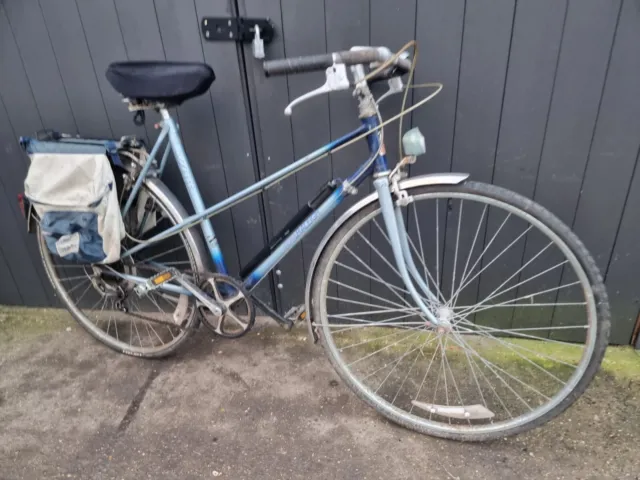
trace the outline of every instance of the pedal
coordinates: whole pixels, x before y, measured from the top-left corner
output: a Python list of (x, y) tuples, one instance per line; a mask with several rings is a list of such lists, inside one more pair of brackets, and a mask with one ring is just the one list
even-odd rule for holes
[(159, 288), (163, 284), (177, 277), (180, 274), (174, 269), (169, 269), (159, 273), (150, 278), (144, 283), (136, 285), (134, 288), (135, 293), (140, 297), (144, 296), (150, 292)]
[(292, 322), (301, 321), (306, 318), (306, 313), (305, 306), (306, 305), (302, 304), (297, 306), (292, 307), (285, 313), (284, 318)]
[(221, 315), (225, 312), (226, 308), (204, 292), (198, 287), (186, 280), (184, 276), (175, 269), (168, 269), (153, 276), (144, 283), (137, 285), (134, 290), (138, 296), (142, 297), (150, 292), (159, 288), (165, 283), (173, 280), (189, 292), (202, 304), (208, 308), (215, 315)]

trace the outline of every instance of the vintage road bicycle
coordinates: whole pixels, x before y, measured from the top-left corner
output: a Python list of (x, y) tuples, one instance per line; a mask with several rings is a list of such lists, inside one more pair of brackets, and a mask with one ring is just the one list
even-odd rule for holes
[[(434, 96), (443, 85), (431, 84), (435, 92), (407, 109), (403, 75), (412, 80), (417, 52), (409, 59), (409, 45), (394, 54), (384, 47), (353, 47), (350, 51), (263, 62), (267, 76), (324, 70), (326, 84), (294, 100), (284, 112), (317, 95), (352, 88), (361, 126), (209, 208), (204, 205), (170, 108), (207, 91), (215, 76), (207, 64), (171, 62), (123, 62), (110, 65), (106, 76), (139, 119), (147, 111), (159, 112), (161, 131), (150, 153), (132, 136), (115, 142), (121, 166), (115, 166), (126, 232), (120, 261), (107, 265), (77, 265), (50, 254), (38, 229), (40, 250), (46, 271), (60, 299), (73, 316), (93, 337), (116, 351), (149, 359), (171, 354), (202, 322), (220, 337), (237, 338), (247, 333), (254, 324), (257, 306), (286, 328), (304, 318), (312, 341), (321, 343), (335, 371), (357, 396), (388, 419), (416, 431), (450, 439), (479, 441), (519, 433), (540, 425), (562, 412), (583, 393), (600, 365), (607, 344), (610, 321), (606, 291), (593, 258), (566, 225), (539, 204), (504, 188), (472, 181), (463, 172), (408, 176), (409, 168), (425, 150), (424, 139), (417, 128), (402, 135), (403, 153), (394, 168), (388, 166), (382, 129)], [(329, 181), (236, 277), (229, 274), (210, 218), (269, 188), (303, 168), (356, 141), (366, 141), (370, 154), (349, 178)], [(374, 189), (335, 220), (318, 246), (308, 270), (304, 303), (282, 315), (251, 294), (285, 255), (371, 177)], [(195, 212), (191, 216), (160, 178), (172, 151)], [(389, 83), (387, 95), (404, 92), (402, 112), (383, 123), (371, 85)]]

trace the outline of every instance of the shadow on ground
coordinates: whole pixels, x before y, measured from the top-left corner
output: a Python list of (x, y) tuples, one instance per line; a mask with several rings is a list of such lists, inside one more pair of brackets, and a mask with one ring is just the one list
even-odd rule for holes
[(119, 355), (96, 343), (60, 311), (3, 309), (0, 316), (0, 479), (64, 478), (101, 479), (183, 478), (277, 479), (314, 478), (402, 479), (407, 478), (452, 479), (571, 479), (640, 478), (640, 460), (636, 451), (640, 436), (640, 362), (624, 364), (619, 376), (614, 365), (601, 374), (583, 397), (567, 413), (538, 430), (520, 436), (486, 444), (459, 444), (414, 434), (384, 420), (352, 395), (334, 374), (320, 347), (306, 342), (306, 328), (287, 333), (275, 328), (262, 328), (237, 341), (214, 340), (202, 330), (175, 357), (162, 361), (145, 361)]

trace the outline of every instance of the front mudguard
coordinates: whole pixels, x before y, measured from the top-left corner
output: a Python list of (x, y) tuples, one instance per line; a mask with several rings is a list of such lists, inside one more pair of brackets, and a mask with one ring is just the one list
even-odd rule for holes
[[(378, 196), (377, 192), (373, 192), (359, 201), (346, 211), (342, 215), (331, 227), (324, 236), (315, 252), (307, 275), (305, 291), (305, 306), (307, 314), (306, 319), (310, 341), (316, 343), (318, 339), (317, 335), (313, 326), (313, 322), (311, 304), (311, 289), (316, 269), (317, 263), (325, 247), (335, 233), (350, 217), (377, 200)], [(399, 182), (399, 189), (406, 189), (424, 186), (449, 185), (455, 185), (464, 182), (469, 176), (469, 174), (457, 173), (439, 173), (437, 174), (428, 174), (404, 179)]]

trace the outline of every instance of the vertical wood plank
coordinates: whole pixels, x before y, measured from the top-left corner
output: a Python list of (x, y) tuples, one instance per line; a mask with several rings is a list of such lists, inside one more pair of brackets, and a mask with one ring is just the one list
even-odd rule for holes
[[(451, 166), (462, 41), (465, 11), (465, 0), (428, 0), (417, 2), (416, 37), (419, 47), (419, 54), (414, 83), (418, 84), (436, 82), (441, 82), (444, 86), (441, 92), (428, 103), (413, 113), (413, 125), (419, 128), (425, 137), (427, 149), (426, 154), (420, 157), (410, 170), (412, 176), (430, 173), (451, 171)], [(444, 243), (446, 212), (444, 202), (432, 200), (419, 209), (417, 204), (410, 207), (407, 221), (409, 235), (418, 250), (421, 242), (428, 271), (434, 279), (438, 276), (436, 272), (441, 272), (445, 248)], [(431, 89), (419, 89), (413, 91), (414, 103), (431, 93)]]
[[(156, 9), (153, 0), (140, 0), (133, 2), (126, 0), (115, 0), (116, 12), (128, 60), (166, 60), (163, 43), (157, 18)], [(175, 162), (170, 159), (165, 169), (162, 180), (167, 184), (185, 207), (190, 211), (191, 209), (189, 197), (181, 178), (179, 170)], [(145, 126), (150, 143), (152, 144), (156, 141), (160, 131), (154, 128), (154, 124), (159, 118), (155, 115), (147, 115)], [(139, 18), (146, 18), (145, 22), (140, 22)]]
[[(514, 0), (486, 1), (467, 2), (465, 13), (453, 153), (452, 170), (470, 173), (473, 180), (491, 182), (492, 178), (510, 48), (515, 4)], [(486, 228), (486, 216), (482, 217), (482, 208), (469, 202), (453, 201), (448, 206), (445, 239), (446, 248), (443, 263), (443, 285), (445, 291), (454, 291), (460, 288), (467, 257), (475, 258), (483, 251)], [(477, 298), (478, 280), (476, 277), (460, 292), (458, 303), (462, 305), (474, 304)], [(483, 258), (476, 271), (483, 265)], [(468, 274), (466, 278), (471, 279), (474, 275)]]
[[(325, 22), (328, 52), (347, 50), (353, 46), (368, 45), (370, 33), (369, 24), (369, 0), (359, 0), (345, 2), (338, 0), (325, 0)], [(358, 127), (357, 102), (351, 96), (351, 89), (345, 91), (329, 94), (329, 115), (331, 138), (336, 138)], [(346, 179), (370, 156), (366, 142), (362, 140), (331, 156), (332, 172), (333, 178)], [(342, 283), (370, 293), (370, 279), (346, 267), (338, 267), (333, 277)], [(354, 239), (347, 245), (366, 262), (370, 262), (370, 249), (361, 241)], [(338, 260), (351, 268), (361, 272), (366, 269), (348, 254), (344, 254)], [(362, 310), (361, 306), (340, 301), (337, 311), (344, 313)], [(336, 209), (334, 217), (336, 219), (354, 202), (354, 198), (348, 198)], [(338, 297), (342, 299), (354, 298), (351, 290), (338, 286), (337, 291)], [(370, 181), (361, 184), (357, 198), (367, 194), (371, 188)], [(368, 225), (364, 233), (367, 239), (370, 235)], [(359, 298), (364, 301), (370, 299)], [(324, 231), (319, 232), (324, 236)]]
[(16, 40), (22, 60), (44, 127), (67, 133), (77, 133), (77, 127), (60, 73), (56, 58), (44, 20), (40, 6), (37, 0), (6, 0), (4, 4), (11, 28)]
[[(26, 169), (24, 165), (24, 155), (20, 149), (2, 102), (0, 100), (0, 149), (2, 153), (3, 169), (0, 181), (0, 216), (5, 234), (2, 240), (2, 247), (5, 254), (5, 260), (12, 274), (7, 280), (15, 281), (17, 289), (20, 293), (20, 299), (28, 304), (36, 304), (42, 306), (48, 305), (50, 301), (45, 290), (40, 274), (44, 274), (37, 251), (34, 235), (29, 235), (26, 231), (26, 222), (20, 212), (17, 202), (17, 194), (23, 191), (23, 181), (26, 174)], [(30, 252), (27, 245), (32, 247)], [(41, 268), (36, 269), (36, 265)]]
[[(214, 115), (210, 95), (204, 95), (184, 102), (178, 109), (181, 132), (186, 152), (190, 159), (192, 168), (199, 185), (205, 205), (212, 205), (224, 199), (229, 195)], [(203, 54), (200, 38), (199, 23), (193, 2), (174, 3), (168, 0), (157, 0), (155, 3), (163, 46), (167, 60), (203, 62)], [(211, 218), (230, 273), (236, 275), (239, 269), (238, 249), (235, 240), (235, 230), (231, 213), (227, 211)]]
[[(451, 163), (460, 61), (465, 4), (465, 0), (422, 0), (417, 3), (416, 38), (419, 45), (419, 56), (415, 74), (415, 83), (440, 82), (444, 84), (443, 90), (427, 104), (413, 113), (413, 124), (419, 127), (426, 139), (427, 151), (411, 169), (412, 175), (451, 171)], [(414, 91), (415, 102), (431, 93), (428, 89)]]
[[(210, 89), (210, 93), (219, 140), (221, 153), (227, 185), (230, 194), (238, 192), (256, 182), (257, 176), (253, 154), (253, 139), (251, 134), (244, 88), (244, 73), (240, 66), (239, 50), (234, 43), (204, 41), (203, 36), (199, 35), (205, 62), (209, 63), (217, 73), (217, 77)], [(240, 265), (246, 265), (266, 243), (259, 197), (253, 197), (235, 206), (231, 211), (233, 218)], [(212, 1), (208, 0), (196, 0), (196, 16), (199, 22), (202, 17), (229, 15), (234, 14), (225, 0)], [(272, 301), (271, 286), (266, 279), (257, 286), (256, 291), (267, 303)]]
[(10, 273), (9, 268), (5, 260), (4, 248), (0, 246), (0, 271), (5, 272), (4, 278), (0, 281), (0, 304), (13, 305), (22, 305), (22, 299), (18, 291), (14, 280)]
[[(640, 143), (640, 116), (640, 97), (636, 94), (640, 78), (640, 57), (637, 52), (640, 41), (640, 10), (631, 2), (623, 2), (619, 23), (615, 38), (605, 85), (581, 191), (573, 228), (593, 256), (599, 268), (604, 272), (610, 259), (616, 233), (625, 205)], [(614, 311), (620, 312), (620, 316), (616, 315), (612, 327), (612, 338), (627, 344), (638, 306), (634, 301), (638, 296), (633, 293), (626, 297), (621, 296), (619, 286), (614, 284), (615, 294)], [(577, 321), (570, 308), (556, 307), (553, 319), (553, 325), (569, 325)], [(558, 299), (562, 302), (578, 301), (579, 296), (560, 293)], [(631, 266), (638, 263), (638, 254), (626, 259)], [(566, 271), (559, 284), (565, 284), (571, 280)], [(618, 305), (626, 307), (621, 310)]]
[(80, 135), (88, 137), (108, 137), (112, 135), (98, 83), (97, 78), (87, 44), (77, 5), (75, 0), (62, 0), (54, 2), (40, 2), (46, 26), (64, 86)]
[(640, 188), (640, 169), (637, 168), (637, 164), (640, 159), (640, 154), (636, 159), (636, 166), (614, 247), (605, 282), (609, 296), (611, 306), (612, 324), (610, 343), (617, 344), (629, 344), (640, 306), (640, 292), (636, 281), (637, 273), (640, 268), (640, 257), (638, 253), (638, 238), (640, 238)]
[[(522, 0), (517, 3), (508, 73), (506, 82), (493, 181), (497, 185), (506, 187), (528, 197), (533, 195), (555, 75), (567, 4), (553, 0)], [(485, 298), (521, 267), (527, 237), (525, 236), (508, 249), (480, 278), (479, 299)], [(502, 328), (509, 327), (513, 313), (511, 308), (496, 308), (476, 315), (476, 322)], [(526, 226), (509, 221), (502, 230), (491, 253), (497, 253), (515, 240)], [(487, 228), (487, 238), (491, 238), (500, 226), (504, 217), (494, 214), (489, 217)], [(515, 288), (496, 298), (497, 303), (515, 298), (516, 292)], [(516, 278), (502, 289), (517, 283)]]
[(44, 306), (54, 304), (56, 300), (42, 265), (35, 237), (27, 233), (25, 223), (17, 203), (17, 194), (24, 190), (23, 183), (28, 167), (28, 160), (18, 145), (18, 135), (30, 135), (42, 128), (42, 124), (12, 31), (2, 4), (0, 6), (0, 149), (3, 153), (3, 167), (0, 177), (6, 197), (2, 207), (4, 222), (11, 234), (3, 241), (7, 263), (18, 273), (13, 277), (18, 283), (17, 287), (22, 293), (23, 300), (28, 304)]
[[(123, 37), (119, 25), (118, 15), (113, 1), (93, 0), (76, 0), (93, 67), (108, 119), (114, 138), (135, 134), (139, 138), (146, 139), (147, 135), (144, 126), (138, 126), (133, 123), (131, 114), (123, 103), (122, 98), (108, 82), (105, 75), (108, 66), (113, 62), (124, 61), (128, 59)], [(88, 75), (90, 71), (85, 71), (82, 75)]]
[[(259, 62), (253, 60), (251, 46), (245, 46), (246, 67), (249, 79), (250, 96), (253, 119), (257, 141), (258, 161), (261, 179), (290, 164), (295, 159), (291, 120), (283, 114), (284, 109), (289, 102), (289, 94), (287, 78), (283, 76), (266, 78)], [(270, 237), (279, 231), (298, 210), (298, 188), (295, 176), (291, 176), (278, 183), (264, 194), (268, 220), (268, 230)], [(283, 312), (292, 306), (299, 304), (304, 297), (304, 268), (302, 258), (302, 247), (298, 244), (276, 267), (282, 273), (274, 279), (284, 287), (276, 291), (279, 298), (279, 307)], [(286, 33), (283, 28), (280, 0), (244, 0), (239, 7), (245, 15), (269, 18), (275, 25), (276, 35), (271, 43), (265, 46), (266, 58), (283, 58), (285, 54), (285, 41)]]
[[(326, 52), (325, 20), (325, 11), (323, 2), (302, 2), (298, 0), (281, 0), (283, 27), (286, 57), (292, 57), (322, 53)], [(296, 106), (291, 117), (295, 158), (300, 158), (330, 141), (328, 98), (325, 94)], [(298, 209), (306, 204), (325, 183), (332, 178), (331, 160), (325, 158), (297, 173), (296, 178), (298, 189)], [(289, 101), (309, 91), (319, 87), (325, 82), (324, 72), (313, 72), (288, 76)], [(330, 223), (330, 218), (319, 225), (302, 240), (302, 250), (304, 270), (306, 272), (319, 242)]]
[[(557, 73), (534, 197), (536, 201), (547, 207), (565, 223), (572, 224), (593, 134), (620, 8), (620, 2), (600, 2), (596, 0), (585, 0), (581, 2), (569, 2)], [(518, 288), (517, 298), (560, 286), (562, 270), (558, 268)], [(546, 307), (524, 312), (516, 311), (512, 322), (521, 322), (533, 327), (551, 325), (554, 307)], [(526, 262), (543, 248), (548, 240), (528, 238), (524, 258)], [(554, 303), (558, 297), (557, 291), (535, 296), (535, 301), (543, 303)], [(548, 268), (563, 260), (558, 250), (549, 254), (545, 260)]]
[[(370, 46), (386, 46), (392, 51), (396, 51), (416, 36), (416, 0), (370, 0)], [(398, 134), (399, 122), (393, 122), (384, 129), (383, 138), (386, 149), (388, 165), (391, 169), (398, 162)], [(370, 238), (371, 242), (387, 260), (393, 258), (389, 242), (385, 239), (386, 231), (380, 215), (377, 224), (371, 225)], [(396, 276), (380, 255), (373, 251), (371, 255), (371, 268), (378, 273), (384, 279), (394, 279), (394, 286), (403, 287), (401, 279)], [(380, 105), (380, 111), (383, 121), (399, 113), (402, 102), (402, 95), (395, 95), (383, 101)], [(388, 287), (377, 282), (371, 282), (371, 293), (373, 297), (386, 298), (398, 303), (402, 303), (396, 295), (390, 292)], [(373, 94), (377, 97), (386, 91), (389, 86), (384, 82), (372, 89)], [(408, 116), (403, 119), (403, 130), (408, 130), (412, 119)], [(410, 105), (410, 95), (406, 103)]]

